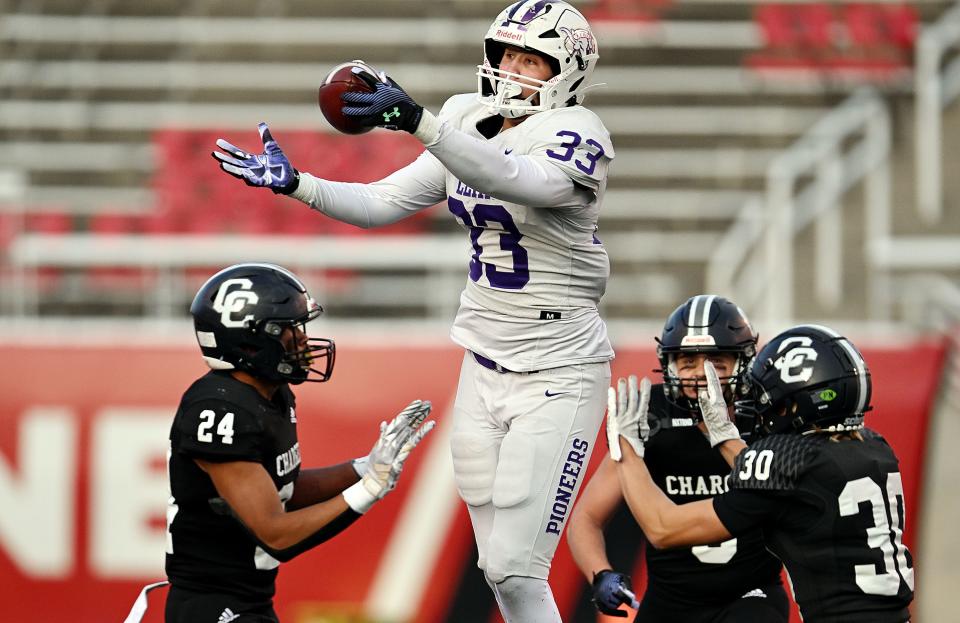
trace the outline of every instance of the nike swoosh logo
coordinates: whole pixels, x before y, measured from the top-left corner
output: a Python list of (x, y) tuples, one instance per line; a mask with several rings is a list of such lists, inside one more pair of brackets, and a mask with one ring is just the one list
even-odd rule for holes
[(509, 155), (512, 153), (513, 149), (506, 149), (504, 152), (505, 155)]
[(544, 393), (545, 396), (549, 398), (549, 397), (553, 397), (569, 393), (570, 392), (556, 392), (552, 393), (548, 390), (547, 389)]

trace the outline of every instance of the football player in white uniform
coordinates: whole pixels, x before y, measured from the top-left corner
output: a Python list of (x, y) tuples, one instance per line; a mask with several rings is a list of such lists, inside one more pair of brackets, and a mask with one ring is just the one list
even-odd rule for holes
[(355, 70), (373, 87), (373, 93), (345, 93), (343, 112), (365, 124), (410, 132), (427, 147), (416, 161), (378, 182), (363, 184), (326, 181), (294, 169), (263, 123), (259, 126), (265, 153), (253, 155), (221, 139), (214, 154), (223, 170), (251, 185), (290, 195), (332, 218), (367, 228), (388, 224), (445, 200), (452, 214), (469, 234), (473, 250), (469, 274), (450, 336), (465, 349), (454, 412), (452, 451), (458, 491), (469, 508), (479, 552), (479, 563), (507, 622), (561, 620), (547, 581), (552, 559), (590, 457), (603, 415), (613, 353), (598, 307), (609, 273), (608, 255), (595, 233), (613, 151), (608, 131), (596, 115), (581, 105), (599, 55), (594, 35), (582, 14), (563, 0), (522, 0), (500, 12), (484, 39), (484, 60), (478, 71), (478, 92), (451, 96), (437, 116), (419, 106), (390, 78), (371, 69)]

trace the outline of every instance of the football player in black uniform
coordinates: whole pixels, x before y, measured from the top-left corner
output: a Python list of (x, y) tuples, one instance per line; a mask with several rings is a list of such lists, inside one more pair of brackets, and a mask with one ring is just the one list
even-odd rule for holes
[[(654, 485), (643, 459), (648, 432), (645, 419), (638, 417), (639, 393), (621, 385), (609, 395), (608, 434), (624, 495), (632, 512), (655, 547), (672, 547), (714, 543), (761, 528), (767, 547), (782, 560), (790, 576), (796, 599), (805, 623), (901, 623), (909, 620), (914, 584), (912, 556), (902, 542), (905, 519), (904, 498), (898, 460), (884, 438), (864, 427), (864, 413), (870, 409), (871, 379), (862, 355), (849, 340), (823, 326), (801, 325), (779, 334), (758, 353), (747, 374), (749, 397), (736, 407), (743, 416), (755, 418), (758, 439), (738, 454), (732, 471), (729, 491), (714, 498), (676, 506)], [(700, 399), (712, 445), (744, 446), (726, 412), (720, 383), (713, 366), (706, 364), (707, 387)]]
[[(638, 417), (646, 416), (651, 430), (644, 459), (656, 485), (676, 504), (705, 499), (726, 491), (730, 467), (718, 448), (711, 448), (700, 413), (698, 390), (704, 387), (704, 362), (711, 361), (724, 383), (724, 399), (730, 406), (741, 393), (747, 364), (756, 352), (757, 335), (739, 306), (722, 297), (703, 295), (691, 297), (668, 317), (657, 345), (664, 384), (652, 386), (644, 378), (645, 405), (638, 405)], [(781, 565), (764, 547), (760, 531), (754, 530), (717, 544), (665, 550), (644, 548), (649, 581), (635, 621), (644, 623), (703, 622), (786, 623), (790, 606), (780, 579)], [(592, 583), (595, 606), (604, 614), (626, 617), (627, 613), (618, 607), (631, 602), (632, 586), (628, 575), (612, 570), (606, 553), (603, 527), (623, 503), (615, 462), (607, 455), (587, 485), (572, 515), (568, 531), (568, 544), (581, 571)]]
[(294, 397), (289, 385), (330, 379), (336, 351), (332, 340), (306, 337), (305, 325), (323, 312), (297, 277), (279, 266), (251, 263), (229, 267), (210, 278), (200, 289), (191, 306), (197, 340), (211, 371), (193, 383), (183, 396), (170, 432), (168, 531), (165, 568), (171, 585), (165, 613), (167, 623), (196, 623), (202, 621), (277, 622), (272, 605), (278, 565), (341, 532), (393, 488), (407, 456), (434, 424), (423, 422), (430, 410), (430, 402), (415, 401), (388, 424), (382, 424), (380, 436), (368, 457), (320, 469), (301, 470)]

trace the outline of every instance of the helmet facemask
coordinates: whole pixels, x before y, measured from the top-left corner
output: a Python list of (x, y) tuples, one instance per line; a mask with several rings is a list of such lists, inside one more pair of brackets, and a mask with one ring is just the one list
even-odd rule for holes
[(739, 351), (731, 351), (715, 349), (700, 349), (687, 351), (664, 353), (658, 348), (661, 363), (667, 362), (661, 368), (653, 371), (661, 374), (666, 401), (679, 409), (690, 412), (696, 421), (701, 418), (699, 403), (697, 398), (689, 398), (684, 389), (692, 389), (696, 397), (708, 388), (704, 377), (682, 378), (677, 363), (678, 358), (684, 355), (701, 354), (708, 355), (723, 353), (733, 355), (735, 358), (730, 375), (720, 375), (719, 379), (723, 388), (724, 401), (731, 407), (745, 392), (745, 372), (753, 354), (751, 349), (743, 349)]
[[(549, 109), (540, 103), (545, 100), (541, 96), (545, 89), (551, 88), (556, 81), (556, 77), (545, 81), (492, 67), (486, 61), (480, 68), (477, 73), (480, 91), (487, 94), (488, 98), (484, 100), (485, 104), (496, 111), (502, 116), (508, 118), (518, 118)], [(532, 93), (527, 98), (522, 98), (522, 89), (532, 89)]]
[[(269, 365), (262, 368), (273, 367), (276, 372), (276, 377), (271, 379), (294, 384), (306, 382), (324, 382), (330, 378), (335, 361), (335, 345), (332, 339), (307, 337), (303, 342), (304, 347), (296, 349), (296, 335), (307, 335), (306, 325), (323, 313), (318, 305), (302, 318), (293, 321), (281, 320), (264, 320), (258, 331), (269, 337), (271, 342), (279, 346), (279, 351), (270, 348)], [(283, 333), (288, 326), (294, 337), (294, 350), (290, 350), (283, 342)]]

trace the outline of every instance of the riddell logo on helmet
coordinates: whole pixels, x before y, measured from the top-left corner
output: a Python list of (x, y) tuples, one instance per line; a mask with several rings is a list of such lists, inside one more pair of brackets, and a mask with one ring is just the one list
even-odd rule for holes
[(499, 40), (503, 40), (503, 39), (520, 42), (524, 38), (522, 34), (514, 32), (508, 30), (498, 29), (496, 32), (495, 37)]
[(712, 335), (707, 334), (705, 335), (687, 335), (682, 338), (681, 343), (681, 347), (688, 346), (713, 346), (717, 343)]

